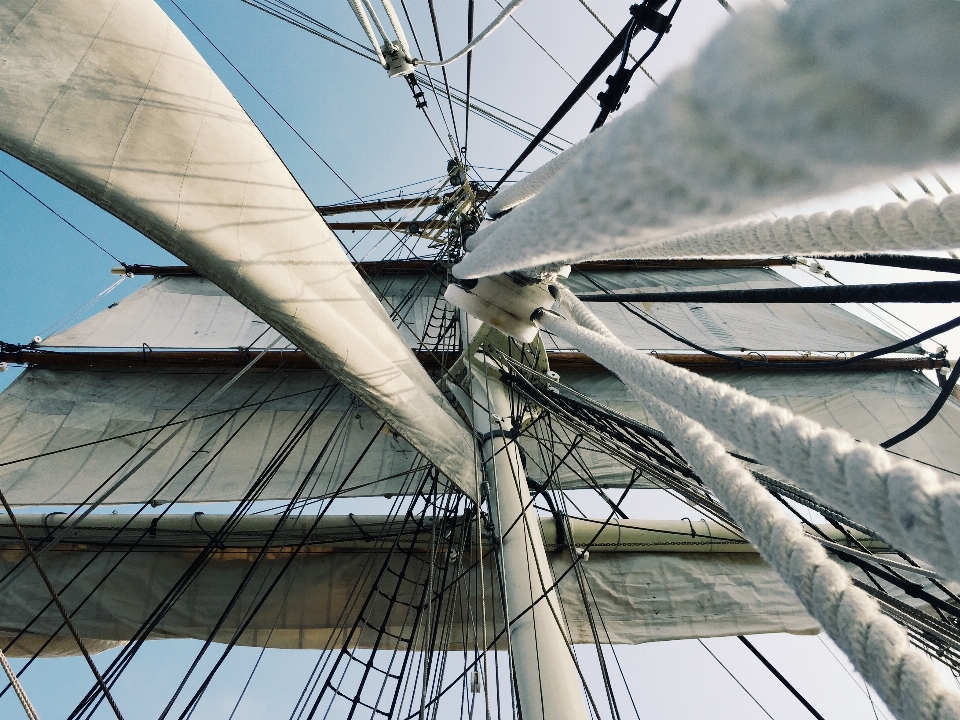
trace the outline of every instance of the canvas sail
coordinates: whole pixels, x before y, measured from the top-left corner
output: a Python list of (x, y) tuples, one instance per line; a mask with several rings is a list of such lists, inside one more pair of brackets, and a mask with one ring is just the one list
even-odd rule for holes
[[(634, 520), (608, 525), (583, 568), (593, 593), (594, 611), (603, 614), (608, 642), (619, 644), (761, 632), (813, 633), (819, 629), (774, 572), (751, 547), (717, 525), (698, 522), (699, 535), (690, 537), (687, 523)], [(292, 554), (291, 539), (300, 537), (313, 520), (306, 516), (290, 522), (215, 637), (218, 642), (228, 642), (259, 599), (261, 589), (282, 574), (280, 581), (239, 638), (240, 644), (290, 648), (324, 648), (333, 639), (343, 642), (385, 562), (396, 573), (407, 560), (403, 552), (388, 553), (379, 540), (385, 520), (377, 517), (328, 517), (285, 571)], [(149, 527), (149, 519), (109, 516), (104, 520), (89, 519), (70, 538), (84, 543), (65, 545), (44, 564), (53, 582), (64, 589), (64, 601), (79, 608), (73, 619), (84, 636), (104, 645), (128, 639), (199, 554), (195, 547), (224, 522), (223, 516), (163, 518), (154, 534), (126, 558), (121, 558), (133, 538)], [(261, 516), (243, 519), (222, 550), (217, 551), (152, 634), (154, 638), (206, 638), (257, 556), (257, 549), (276, 517)], [(0, 643), (29, 628), (13, 647), (12, 653), (28, 653), (56, 632), (62, 619), (54, 612), (36, 613), (46, 605), (45, 588), (33, 575), (23, 575), (0, 600)], [(569, 573), (570, 554), (558, 550), (551, 520), (542, 523), (555, 577), (561, 577), (561, 595), (573, 642), (592, 642), (590, 626), (575, 576)], [(481, 632), (466, 609), (477, 606), (480, 583), (466, 583), (452, 610), (452, 649), (469, 648)], [(429, 557), (430, 542), (420, 540), (412, 566), (408, 564), (400, 599), (413, 604)], [(0, 572), (7, 572), (22, 556), (8, 524), (0, 523), (0, 540), (13, 543), (0, 548)], [(501, 607), (491, 556), (483, 562), (487, 607)], [(586, 542), (600, 523), (574, 522), (575, 542)], [(43, 534), (43, 519), (35, 516), (20, 518), (28, 534)], [(353, 642), (358, 648), (370, 647), (377, 635), (369, 626)], [(493, 641), (503, 626), (502, 619), (490, 614), (486, 634)], [(115, 529), (132, 522), (132, 526), (98, 553)], [(476, 574), (475, 557), (464, 557), (461, 572)], [(402, 622), (387, 629), (398, 636), (411, 629)], [(64, 653), (63, 643), (53, 643), (44, 654)], [(123, 590), (134, 585), (139, 589), (135, 597)], [(393, 532), (403, 531), (400, 522), (392, 520)]]
[(97, 0), (93, 2), (16, 2), (0, 15), (0, 41), (4, 61), (0, 67), (0, 148), (74, 189), (192, 265), (296, 343), (410, 441), (470, 495), (475, 492), (476, 472), (472, 455), (462, 451), (473, 443), (469, 432), (415, 360), (381, 306), (348, 261), (336, 239), (262, 134), (184, 35), (152, 0)]
[[(192, 397), (197, 406), (217, 392), (260, 349), (277, 339), (276, 331), (213, 284), (200, 277), (166, 277), (153, 280), (123, 301), (42, 342), (50, 351), (137, 351), (142, 361), (127, 367), (30, 367), (0, 398), (0, 487), (18, 505), (71, 504), (83, 502), (108, 476), (148, 453), (179, 427), (180, 413)], [(325, 458), (310, 477), (310, 491), (319, 497), (335, 491), (345, 495), (396, 495), (409, 486), (409, 471), (428, 462), (417, 450), (346, 389), (336, 387), (335, 379), (319, 368), (285, 367), (282, 358), (272, 366), (250, 370), (158, 451), (109, 498), (107, 503), (240, 500), (306, 414), (323, 404), (318, 417), (272, 475), (262, 499), (291, 498), (319, 452), (329, 442)], [(892, 436), (921, 417), (939, 390), (917, 371), (713, 371), (703, 373), (873, 442)], [(655, 303), (648, 312), (680, 334), (717, 349), (863, 351), (894, 342), (897, 338), (832, 305), (767, 305), (761, 309), (773, 319), (761, 327), (743, 318), (744, 306)], [(792, 284), (781, 276), (763, 268), (640, 271), (616, 269), (572, 273), (571, 280), (586, 285), (586, 275), (608, 287), (717, 288)], [(395, 320), (410, 347), (420, 349), (433, 321), (451, 311), (440, 296), (440, 281), (418, 270), (375, 280), (386, 305), (404, 308)], [(632, 469), (584, 440), (576, 455), (554, 473), (562, 486), (569, 489), (592, 486), (623, 487), (633, 479)], [(960, 406), (951, 399), (927, 429), (903, 443), (898, 450), (924, 462), (960, 471), (954, 450), (960, 426)], [(563, 369), (561, 379), (572, 388), (630, 418), (652, 426), (652, 419), (616, 378), (599, 367)], [(612, 304), (596, 304), (637, 348), (673, 353), (687, 348)], [(231, 351), (243, 359), (231, 367), (157, 364), (164, 351)], [(542, 443), (523, 437), (531, 479), (541, 482), (552, 476)], [(547, 340), (548, 352), (571, 350)], [(409, 301), (412, 286), (426, 285)], [(642, 477), (634, 487), (651, 487)]]

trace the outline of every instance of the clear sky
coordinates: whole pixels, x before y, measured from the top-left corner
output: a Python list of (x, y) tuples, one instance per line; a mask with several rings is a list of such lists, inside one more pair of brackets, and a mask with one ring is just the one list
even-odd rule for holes
[[(319, 205), (348, 200), (435, 178), (444, 173), (447, 153), (415, 105), (403, 80), (390, 81), (379, 67), (236, 0), (178, 0), (184, 10), (313, 147), (306, 146), (167, 0), (159, 4), (188, 35), (268, 137), (312, 199)], [(119, 263), (172, 264), (178, 261), (116, 219), (14, 159), (0, 153), (0, 189), (0, 340), (23, 343), (77, 320), (125, 296), (146, 282), (142, 277), (125, 281), (82, 313), (72, 314), (117, 280), (109, 271)], [(716, 659), (695, 640), (618, 649), (642, 718), (772, 718), (783, 720), (810, 716), (735, 639), (706, 640)], [(529, 0), (514, 16), (557, 61), (553, 60), (511, 21), (475, 52), (473, 86), (475, 96), (532, 123), (541, 124), (575, 84), (562, 68), (579, 78), (610, 40), (578, 0)], [(827, 718), (875, 718), (869, 698), (837, 648), (818, 637), (765, 636), (755, 643)], [(268, 650), (235, 718), (286, 717), (317, 653)], [(127, 718), (151, 718), (170, 691), (179, 662), (196, 642), (152, 642), (117, 693)], [(658, 81), (688, 62), (729, 16), (715, 0), (683, 0), (672, 31), (646, 66)], [(24, 681), (43, 718), (64, 717), (92, 680), (81, 659), (40, 661)], [(470, 160), (487, 179), (496, 179), (526, 142), (474, 116), (469, 129)], [(226, 718), (260, 651), (238, 648), (199, 712), (205, 717)], [(345, 1), (296, 0), (295, 6), (358, 41), (363, 35)], [(447, 54), (466, 42), (465, 0), (438, 2), (440, 34)], [(921, 280), (930, 274), (834, 265), (829, 267), (844, 282)], [(597, 106), (585, 98), (555, 131), (570, 142), (583, 138), (596, 115)], [(435, 59), (437, 52), (425, 1), (407, 2), (425, 56)], [(922, 329), (952, 317), (949, 306), (897, 307), (902, 318)], [(590, 4), (615, 32), (627, 21), (627, 1), (591, 0)], [(442, 135), (465, 132), (462, 111), (455, 111), (456, 127), (441, 115), (436, 98), (428, 94), (429, 112)], [(482, 27), (501, 10), (494, 0), (476, 0), (476, 27)], [(624, 106), (639, 102), (655, 85), (638, 74)], [(10, 692), (0, 700), (0, 718), (22, 716)], [(449, 69), (451, 84), (465, 88), (463, 62)], [(529, 171), (551, 157), (537, 150), (523, 167)], [(13, 368), (0, 376), (0, 390), (18, 374)], [(960, 333), (951, 345), (951, 357), (960, 352)], [(869, 197), (891, 200), (882, 188)], [(798, 282), (818, 282), (795, 271)], [(720, 662), (732, 671), (745, 688), (732, 679)], [(47, 209), (13, 181), (54, 209)], [(338, 179), (313, 150), (347, 182)], [(112, 655), (106, 652), (97, 661), (104, 665)]]

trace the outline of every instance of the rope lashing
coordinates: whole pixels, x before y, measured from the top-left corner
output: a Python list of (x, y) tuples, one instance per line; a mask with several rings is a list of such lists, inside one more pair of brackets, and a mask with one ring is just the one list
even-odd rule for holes
[[(892, 545), (919, 557), (954, 579), (960, 579), (960, 483), (945, 481), (932, 470), (912, 461), (898, 459), (878, 447), (857, 441), (845, 431), (824, 428), (814, 422), (735, 389), (658, 360), (552, 314), (544, 313), (538, 320), (540, 326), (564, 339), (617, 374), (626, 383), (637, 385), (685, 415), (696, 418), (712, 432), (764, 464), (774, 468), (800, 486), (857, 521), (876, 530)], [(566, 304), (580, 303), (577, 299), (565, 296)], [(590, 313), (585, 306), (579, 312)]]
[[(850, 659), (862, 676), (872, 685), (900, 720), (924, 720), (960, 718), (960, 694), (945, 685), (933, 663), (911, 645), (906, 630), (882, 613), (876, 601), (854, 586), (848, 572), (828, 557), (825, 550), (802, 530), (755, 478), (730, 455), (708, 429), (645, 391), (650, 387), (621, 374), (625, 383), (646, 405), (663, 431), (740, 525), (750, 541), (795, 592), (804, 606)], [(578, 329), (577, 339), (591, 334), (598, 344), (614, 342), (602, 322), (582, 304), (576, 313), (591, 325), (606, 330), (605, 336), (544, 313), (542, 324), (552, 332), (559, 328), (568, 340), (567, 329)], [(566, 307), (578, 305), (572, 294), (560, 300)]]

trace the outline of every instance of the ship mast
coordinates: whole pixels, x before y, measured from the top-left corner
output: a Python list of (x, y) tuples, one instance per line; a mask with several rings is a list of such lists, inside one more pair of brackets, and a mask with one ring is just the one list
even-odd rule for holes
[(495, 362), (482, 352), (466, 358), (473, 350), (470, 341), (481, 322), (460, 310), (464, 335), (465, 361), (469, 368), (470, 416), (479, 441), (485, 492), (491, 515), (509, 632), (510, 659), (522, 718), (526, 720), (587, 720), (588, 716), (578, 670), (574, 662), (570, 643), (561, 626), (562, 613), (538, 520), (528, 488), (527, 479), (516, 438), (518, 429), (512, 416), (510, 397), (500, 378), (500, 372)]

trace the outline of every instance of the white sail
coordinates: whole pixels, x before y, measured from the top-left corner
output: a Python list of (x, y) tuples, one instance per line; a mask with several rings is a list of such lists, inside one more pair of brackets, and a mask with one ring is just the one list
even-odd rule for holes
[[(610, 524), (582, 567), (593, 592), (596, 612), (602, 613), (609, 642), (617, 644), (769, 632), (814, 633), (820, 629), (751, 545), (724, 540), (732, 535), (713, 523), (696, 522), (699, 533), (691, 538), (686, 520), (673, 522), (633, 520)], [(125, 540), (113, 540), (107, 551), (93, 558), (99, 543), (130, 518), (110, 516), (99, 522), (92, 518), (70, 537), (86, 545), (65, 547), (44, 563), (57, 586), (67, 586), (63, 601), (76, 605), (106, 576), (106, 580), (73, 618), (84, 636), (104, 644), (128, 639), (198, 555), (198, 546), (225, 521), (222, 516), (163, 518), (155, 535), (121, 563)], [(324, 648), (332, 636), (344, 641), (359, 609), (356, 599), (366, 597), (381, 566), (389, 558), (379, 542), (362, 538), (361, 531), (375, 536), (380, 525), (374, 517), (324, 518), (321, 529), (298, 554), (240, 639), (240, 644), (292, 648)], [(255, 558), (275, 515), (243, 519), (225, 548), (217, 552), (153, 633), (154, 638), (206, 638)], [(0, 597), (0, 643), (28, 625), (45, 602), (46, 588), (29, 573)], [(300, 535), (291, 532), (258, 568), (253, 582), (215, 638), (227, 642), (257, 598), (257, 589), (274, 579), (291, 556), (290, 538), (301, 537), (312, 518), (296, 520)], [(558, 586), (573, 642), (593, 642), (576, 577), (568, 573)], [(62, 619), (48, 611), (28, 629), (19, 652), (36, 649), (36, 639), (53, 635)], [(451, 649), (460, 649), (461, 638), (468, 637), (471, 646), (478, 630), (455, 610)], [(24, 553), (14, 544), (0, 551), (0, 572), (6, 572)], [(586, 543), (601, 524), (574, 521), (574, 542)], [(570, 565), (569, 553), (550, 553), (554, 575), (559, 578)], [(27, 533), (44, 532), (42, 517), (21, 518)], [(487, 583), (487, 607), (501, 607), (497, 583)], [(549, 547), (557, 548), (553, 521), (543, 520), (543, 533)], [(401, 600), (416, 603), (417, 583), (405, 583)], [(503, 621), (490, 615), (487, 636), (493, 641)], [(143, 516), (126, 535), (132, 539), (150, 525)], [(377, 635), (369, 628), (355, 642), (368, 648)], [(475, 584), (458, 606), (469, 608), (477, 602)], [(83, 564), (93, 559), (93, 564), (68, 585)], [(403, 560), (403, 552), (390, 562), (397, 571)], [(10, 537), (11, 528), (0, 523), (0, 536)], [(428, 539), (420, 542), (420, 553), (430, 549)], [(127, 592), (132, 583), (139, 589), (136, 597)], [(410, 628), (388, 627), (396, 635)], [(415, 578), (417, 568), (407, 570)]]
[(87, 197), (192, 265), (296, 343), (472, 495), (476, 485), (472, 437), (408, 349), (382, 307), (351, 266), (335, 238), (264, 137), (184, 35), (151, 0), (96, 0), (80, 4), (65, 1), (20, 3), (0, 14), (0, 107), (0, 147)]
[[(327, 399), (335, 379), (316, 367), (284, 366), (281, 339), (270, 355), (280, 359), (249, 371), (181, 431), (178, 414), (194, 396), (194, 408), (213, 395), (255, 354), (279, 338), (275, 330), (209, 281), (199, 277), (164, 277), (155, 280), (115, 305), (41, 343), (48, 350), (98, 350), (100, 367), (32, 367), (0, 396), (0, 488), (18, 505), (80, 504), (112, 473), (122, 473), (150, 453), (150, 459), (116, 490), (107, 503), (241, 500), (309, 409), (324, 401), (323, 411), (279, 467), (274, 469), (260, 499), (292, 498), (320, 449), (332, 438), (325, 457), (310, 476), (311, 493), (372, 496), (401, 494), (409, 485), (409, 470), (423, 464), (414, 448), (388, 427), (377, 435), (381, 423), (371, 409), (342, 388)], [(939, 389), (913, 370), (853, 371), (707, 370), (703, 373), (864, 440), (881, 441), (910, 426), (933, 401)], [(724, 351), (803, 349), (820, 352), (866, 351), (895, 342), (896, 338), (835, 306), (819, 304), (746, 306), (654, 303), (645, 309), (656, 319), (693, 341)], [(567, 282), (581, 291), (593, 290), (589, 277), (614, 290), (662, 288), (667, 290), (791, 286), (782, 276), (764, 268), (625, 270), (619, 261), (590, 272), (575, 270)], [(397, 321), (410, 347), (420, 347), (436, 308), (448, 312), (437, 282), (421, 269), (373, 281), (387, 304), (405, 308)], [(624, 487), (632, 480), (634, 470), (584, 439), (576, 456), (555, 471), (556, 481), (567, 490), (591, 486)], [(904, 442), (897, 450), (925, 462), (960, 471), (955, 451), (960, 425), (960, 407), (952, 400), (923, 432)], [(561, 368), (563, 383), (630, 418), (652, 426), (652, 419), (616, 378), (598, 367)], [(609, 302), (592, 305), (635, 348), (662, 352), (690, 350)], [(523, 437), (530, 478), (541, 483), (552, 476), (548, 451), (531, 437)], [(188, 352), (216, 351), (231, 355), (234, 365), (190, 360)], [(136, 351), (133, 360), (107, 361), (114, 353)], [(547, 351), (575, 351), (546, 337)], [(412, 286), (425, 283), (421, 295), (404, 300)], [(153, 449), (177, 429), (177, 435), (153, 454)], [(175, 360), (162, 360), (165, 351), (180, 351)], [(633, 487), (653, 487), (643, 477)], [(761, 312), (762, 325), (749, 314)]]

